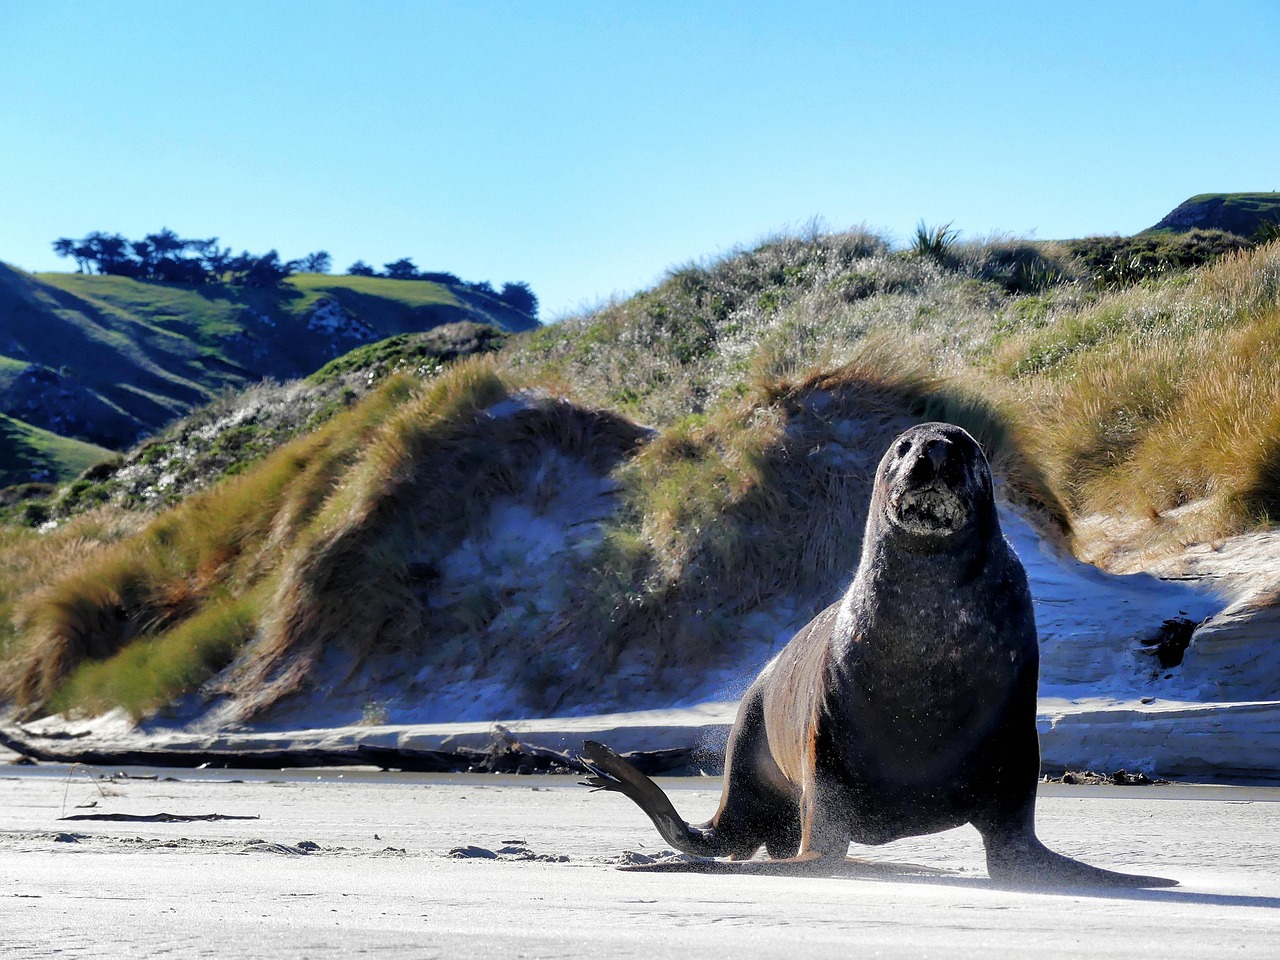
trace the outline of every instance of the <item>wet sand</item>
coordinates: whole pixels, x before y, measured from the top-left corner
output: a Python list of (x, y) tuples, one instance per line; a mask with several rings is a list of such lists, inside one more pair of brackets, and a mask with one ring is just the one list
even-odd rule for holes
[[(941, 880), (735, 877), (624, 873), (612, 866), (625, 850), (653, 854), (663, 849), (649, 822), (624, 798), (590, 793), (568, 777), (420, 776), (330, 770), (281, 774), (135, 769), (106, 781), (57, 767), (0, 767), (0, 954), (27, 957), (346, 957), (368, 952), (385, 957), (685, 957), (694, 952), (711, 956), (1054, 957), (1274, 957), (1280, 935), (1280, 788), (1042, 786), (1038, 832), (1051, 847), (1104, 867), (1176, 877), (1183, 885), (1169, 890), (1038, 893), (996, 889), (986, 881), (979, 838), (970, 827), (854, 853), (878, 859), (916, 862), (952, 872)], [(663, 780), (683, 815), (702, 820), (715, 809), (719, 780)], [(58, 819), (63, 816), (158, 813), (259, 818), (165, 823)], [(499, 856), (451, 857), (450, 850), (470, 845)]]

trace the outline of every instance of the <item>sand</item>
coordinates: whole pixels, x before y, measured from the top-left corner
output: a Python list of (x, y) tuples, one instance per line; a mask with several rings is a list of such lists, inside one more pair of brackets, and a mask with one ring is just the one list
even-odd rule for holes
[[(90, 772), (47, 766), (0, 768), (0, 954), (27, 957), (348, 957), (366, 952), (384, 957), (554, 957), (821, 956), (1072, 957), (1273, 957), (1280, 939), (1279, 789), (1239, 787), (1042, 787), (1039, 834), (1054, 848), (1105, 867), (1177, 877), (1181, 887), (1154, 891), (1039, 893), (999, 890), (986, 882), (978, 836), (970, 827), (856, 853), (951, 870), (945, 881), (715, 877), (624, 873), (612, 865), (625, 850), (656, 854), (663, 847), (644, 817), (623, 798), (589, 792), (567, 777), (420, 776), (337, 770), (267, 774), (133, 769), (131, 778), (91, 779)], [(718, 779), (664, 780), (680, 810), (692, 819), (710, 816), (718, 796)], [(63, 815), (164, 813), (179, 815), (218, 814), (256, 819), (163, 823), (59, 820)], [(449, 850), (469, 845), (500, 856), (451, 858)]]

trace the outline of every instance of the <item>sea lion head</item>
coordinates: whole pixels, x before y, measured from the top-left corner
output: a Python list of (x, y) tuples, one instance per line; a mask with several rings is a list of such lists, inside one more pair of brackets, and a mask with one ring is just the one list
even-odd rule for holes
[(934, 544), (947, 541), (968, 530), (982, 530), (994, 517), (993, 489), (989, 465), (980, 447), (970, 434), (961, 428), (950, 424), (933, 422), (912, 427), (895, 439), (880, 462), (876, 478), (876, 497), (888, 523), (913, 538)]

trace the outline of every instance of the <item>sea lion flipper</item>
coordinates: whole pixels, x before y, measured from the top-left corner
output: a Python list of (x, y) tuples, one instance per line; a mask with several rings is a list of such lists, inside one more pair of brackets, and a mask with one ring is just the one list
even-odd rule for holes
[(1123, 873), (1099, 868), (1051, 851), (1034, 837), (1026, 846), (1020, 844), (1015, 856), (988, 849), (988, 875), (997, 883), (1021, 887), (1061, 887), (1094, 886), (1138, 888), (1157, 888), (1177, 886), (1179, 881), (1161, 877)]
[(594, 789), (621, 793), (639, 806), (649, 817), (666, 841), (682, 851), (697, 855), (715, 856), (724, 853), (716, 842), (713, 831), (692, 827), (680, 816), (667, 796), (657, 784), (604, 744), (591, 740), (586, 740), (579, 759), (594, 775), (580, 782)]
[(623, 793), (648, 812), (655, 809), (675, 817), (676, 811), (663, 791), (649, 778), (604, 744), (588, 739), (584, 744), (582, 754), (579, 758), (594, 775), (582, 782), (598, 790), (608, 790)]

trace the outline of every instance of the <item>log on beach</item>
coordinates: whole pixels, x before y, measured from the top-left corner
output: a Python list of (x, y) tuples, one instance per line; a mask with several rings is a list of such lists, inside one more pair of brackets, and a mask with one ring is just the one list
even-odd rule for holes
[[(494, 773), (587, 773), (586, 767), (573, 754), (522, 742), (501, 726), (495, 726), (493, 740), (487, 749), (460, 747), (452, 751), (358, 744), (334, 748), (296, 747), (261, 749), (183, 749), (147, 746), (95, 745), (90, 738), (40, 734), (30, 731), (0, 730), (0, 746), (34, 761), (98, 766), (140, 766), (194, 768), (284, 769), (347, 766), (375, 766), (385, 770), (433, 773), (489, 772)], [(692, 749), (673, 749), (631, 752), (623, 755), (649, 776), (686, 769), (693, 761)]]
[(279, 769), (296, 767), (350, 765), (371, 762), (356, 758), (356, 751), (303, 748), (252, 750), (190, 750), (142, 747), (98, 746), (80, 740), (54, 739), (49, 743), (39, 743), (43, 736), (25, 731), (18, 735), (0, 729), (0, 746), (35, 761), (61, 763), (78, 763), (90, 766), (153, 766), (191, 768), (206, 766), (213, 767), (237, 767), (245, 769)]

